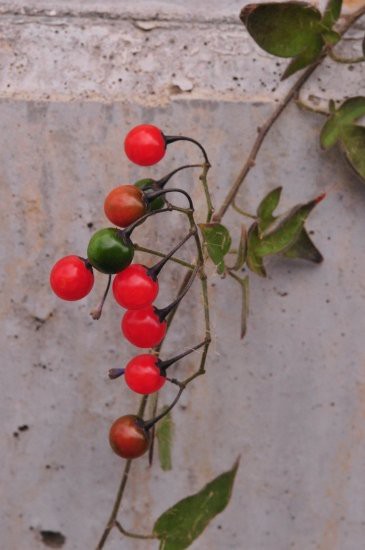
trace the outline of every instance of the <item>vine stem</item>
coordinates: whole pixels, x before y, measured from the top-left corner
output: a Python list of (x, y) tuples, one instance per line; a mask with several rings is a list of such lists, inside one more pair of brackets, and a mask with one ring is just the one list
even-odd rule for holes
[[(247, 158), (226, 196), (221, 206), (213, 216), (212, 221), (219, 222), (233, 202), (239, 190), (247, 175), (255, 165), (256, 158), (269, 131), (281, 114), (293, 99), (297, 97), (301, 88), (320, 64), (322, 63), (329, 53), (329, 48), (326, 48), (320, 57), (312, 65), (308, 67), (289, 90), (283, 99), (278, 105), (266, 122), (259, 128), (257, 137)], [(346, 17), (344, 23), (338, 31), (342, 37), (355, 22), (365, 14), (365, 5), (352, 14)]]
[[(163, 258), (167, 255), (153, 249), (147, 248), (134, 243), (134, 249), (137, 251), (146, 253)], [(171, 261), (189, 269), (192, 270), (194, 269), (194, 265), (190, 263), (172, 256), (168, 259)]]
[[(122, 500), (127, 483), (132, 463), (132, 459), (128, 459), (125, 463), (120, 483), (114, 503), (111, 514), (105, 528), (100, 540), (96, 547), (96, 550), (101, 550), (104, 546), (107, 539), (112, 529), (115, 525), (116, 520)], [(147, 404), (147, 396), (143, 396), (140, 403), (137, 415), (143, 417), (144, 412)]]

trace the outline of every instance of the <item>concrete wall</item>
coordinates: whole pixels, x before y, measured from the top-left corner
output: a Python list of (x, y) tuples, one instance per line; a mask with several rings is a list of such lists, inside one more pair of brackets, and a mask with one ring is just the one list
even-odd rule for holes
[[(178, 165), (200, 157), (190, 145), (174, 145), (159, 166), (146, 170), (131, 165), (122, 153), (122, 139), (130, 127), (141, 122), (155, 122), (167, 132), (191, 135), (204, 142), (213, 163), (210, 177), (215, 203), (219, 204), (247, 154), (257, 129), (291, 82), (279, 84), (283, 63), (263, 54), (254, 45), (235, 16), (244, 2), (171, 2), (45, 1), (0, 3), (0, 119), (1, 213), (2, 377), (0, 406), (3, 430), (1, 452), (3, 509), (0, 547), (4, 550), (33, 550), (47, 547), (40, 531), (62, 532), (65, 550), (93, 549), (110, 511), (123, 463), (110, 451), (106, 435), (113, 419), (136, 409), (137, 401), (120, 381), (107, 380), (108, 368), (123, 365), (136, 351), (121, 339), (119, 325), (121, 312), (110, 299), (100, 322), (92, 322), (88, 314), (103, 291), (104, 279), (98, 276), (94, 294), (80, 303), (62, 303), (49, 291), (48, 276), (53, 261), (68, 253), (83, 254), (93, 230), (107, 225), (102, 211), (103, 197), (113, 186), (149, 175), (158, 177)], [(191, 548), (195, 550), (361, 550), (365, 535), (365, 440), (364, 269), (365, 195), (363, 187), (335, 150), (324, 155), (317, 142), (323, 118), (290, 107), (273, 129), (237, 201), (250, 210), (272, 187), (284, 184), (283, 208), (331, 188), (328, 198), (312, 215), (308, 224), (326, 260), (320, 267), (274, 260), (270, 263), (268, 280), (251, 277), (251, 311), (248, 334), (243, 344), (239, 339), (238, 287), (210, 272), (214, 340), (207, 365), (208, 374), (189, 387), (174, 415), (177, 428), (172, 472), (162, 473), (156, 461), (151, 471), (143, 459), (135, 463), (121, 515), (126, 528), (148, 532), (159, 513), (230, 466), (239, 453), (242, 461), (230, 506)], [(363, 68), (327, 64), (307, 85), (303, 96), (317, 100), (364, 94)], [(197, 286), (182, 307), (166, 345), (165, 357), (198, 341), (203, 329)], [(185, 224), (176, 214), (148, 223), (136, 233), (137, 242), (167, 250), (184, 232)], [(182, 269), (170, 266), (163, 274), (161, 304), (167, 303), (177, 290)], [(157, 543), (132, 541), (113, 533), (107, 549), (155, 549)], [(175, 181), (191, 191), (202, 217), (203, 203), (196, 176), (178, 176)], [(354, 52), (365, 29), (360, 23), (345, 42), (345, 52)], [(240, 218), (232, 213), (226, 218), (234, 234), (238, 234)], [(164, 388), (160, 402), (169, 403), (175, 389)], [(177, 368), (185, 373), (192, 371), (195, 362), (187, 360)], [(186, 247), (186, 258), (192, 258), (193, 248)]]

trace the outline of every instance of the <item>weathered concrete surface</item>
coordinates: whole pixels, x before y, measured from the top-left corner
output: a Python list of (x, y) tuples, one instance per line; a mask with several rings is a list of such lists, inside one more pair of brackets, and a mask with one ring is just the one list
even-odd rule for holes
[[(361, 550), (365, 535), (365, 491), (363, 475), (365, 456), (365, 360), (363, 340), (365, 305), (364, 264), (365, 190), (335, 151), (325, 154), (318, 147), (318, 133), (323, 119), (291, 107), (276, 125), (237, 201), (252, 211), (263, 193), (280, 184), (285, 185), (283, 208), (331, 188), (327, 199), (311, 216), (309, 225), (326, 261), (319, 267), (276, 261), (271, 262), (267, 281), (252, 277), (249, 333), (243, 344), (239, 339), (238, 289), (229, 281), (210, 274), (214, 340), (209, 357), (207, 374), (188, 389), (174, 415), (177, 429), (172, 473), (162, 473), (157, 464), (150, 470), (143, 459), (135, 464), (122, 511), (123, 522), (129, 529), (148, 532), (159, 513), (230, 466), (240, 453), (242, 462), (231, 504), (191, 548), (195, 550)], [(77, 73), (62, 102), (50, 77), (33, 82), (46, 56), (44, 52), (31, 79), (9, 77), (17, 102), (3, 87), (0, 108), (1, 209), (2, 375), (0, 408), (4, 434), (0, 457), (4, 474), (1, 490), (5, 502), (1, 530), (1, 549), (32, 550), (46, 548), (39, 532), (48, 530), (63, 533), (65, 550), (93, 549), (111, 508), (122, 464), (111, 452), (106, 439), (110, 424), (117, 416), (135, 410), (137, 401), (119, 381), (110, 382), (105, 375), (110, 367), (123, 365), (136, 351), (121, 339), (119, 326), (121, 311), (110, 301), (100, 322), (91, 322), (88, 313), (103, 290), (104, 280), (100, 275), (93, 296), (78, 304), (63, 303), (50, 294), (47, 275), (54, 260), (67, 253), (83, 254), (93, 230), (107, 225), (102, 212), (103, 195), (114, 186), (149, 174), (159, 176), (175, 166), (199, 156), (189, 145), (174, 145), (159, 166), (146, 171), (127, 162), (122, 152), (122, 137), (131, 126), (142, 121), (154, 122), (169, 132), (190, 134), (205, 143), (213, 163), (210, 181), (218, 205), (248, 151), (257, 128), (273, 108), (267, 89), (259, 94), (252, 83), (276, 63), (262, 57), (256, 62), (258, 74), (245, 76), (245, 84), (253, 88), (240, 104), (237, 90), (233, 101), (221, 101), (219, 85), (228, 93), (228, 71), (216, 88), (206, 88), (206, 100), (181, 95), (156, 107), (149, 106), (149, 93), (134, 103), (128, 89), (118, 98), (93, 96), (94, 101), (86, 101), (79, 92)], [(197, 287), (181, 310), (166, 347), (166, 356), (195, 342), (203, 329)], [(138, 231), (137, 242), (167, 250), (184, 230), (185, 224), (175, 215), (150, 223)], [(53, 51), (55, 41), (42, 42), (42, 24), (36, 19), (16, 27), (17, 16), (7, 16), (5, 60), (37, 35), (24, 36), (33, 25), (38, 25), (40, 45)], [(169, 267), (162, 278), (164, 304), (176, 291), (182, 269)], [(347, 94), (361, 94), (358, 72), (342, 68), (335, 73), (337, 83), (346, 82)], [(156, 548), (156, 543), (129, 541), (113, 533), (107, 550)], [(203, 207), (197, 182), (179, 175), (175, 182), (190, 189), (201, 213)], [(341, 98), (341, 92), (327, 70), (320, 78), (327, 95)], [(206, 66), (203, 80), (196, 64), (193, 77), (207, 83), (213, 78)], [(155, 82), (152, 74), (141, 71), (141, 85)], [(227, 220), (235, 233), (241, 218), (233, 214)], [(175, 392), (165, 387), (161, 401), (169, 403)], [(243, 74), (241, 65), (231, 55), (235, 75)], [(180, 364), (179, 369), (188, 372), (195, 366), (190, 360)], [(88, 40), (94, 40), (99, 21), (92, 23)], [(44, 65), (43, 69), (57, 81), (57, 72)], [(316, 78), (308, 87), (321, 95)], [(77, 35), (75, 27), (66, 20), (68, 33)], [(142, 51), (133, 57), (140, 63), (145, 57)], [(186, 247), (186, 257), (191, 259), (194, 249)], [(157, 32), (169, 37), (169, 26)], [(79, 42), (75, 42), (75, 58), (79, 57)], [(43, 100), (48, 81), (49, 101)]]
[[(2, 97), (38, 100), (70, 100), (81, 99), (105, 101), (133, 101), (140, 104), (158, 106), (179, 98), (233, 101), (277, 101), (290, 85), (290, 80), (280, 84), (280, 77), (287, 62), (270, 56), (258, 48), (238, 20), (239, 2), (229, 3), (229, 17), (223, 17), (213, 3), (203, 19), (199, 14), (191, 18), (192, 4), (159, 2), (159, 10), (148, 3), (117, 3), (85, 2), (70, 11), (70, 2), (37, 2), (33, 8), (28, 2), (18, 2), (11, 8), (10, 3), (0, 1), (0, 64), (2, 68), (0, 75), (0, 92)], [(347, 67), (343, 74), (347, 77), (340, 80), (334, 62), (326, 62), (320, 76), (315, 77), (306, 88), (305, 96), (314, 95), (319, 100), (334, 97), (343, 98), (348, 92), (349, 77), (356, 90), (363, 86), (362, 71)], [(360, 55), (363, 25), (359, 24), (347, 37), (341, 48), (348, 57)], [(31, 10), (32, 15), (21, 15), (22, 7), (24, 11)], [(160, 14), (159, 18), (152, 18), (151, 13)], [(49, 6), (48, 11), (40, 8)]]

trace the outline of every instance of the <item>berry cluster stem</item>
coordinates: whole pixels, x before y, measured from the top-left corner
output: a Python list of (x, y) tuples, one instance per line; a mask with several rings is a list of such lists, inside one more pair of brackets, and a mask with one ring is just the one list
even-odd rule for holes
[[(172, 403), (164, 412), (169, 411), (174, 407), (187, 385), (194, 379), (205, 372), (205, 365), (209, 347), (211, 340), (209, 302), (207, 278), (204, 268), (204, 255), (202, 245), (194, 215), (193, 209), (184, 209), (170, 205), (162, 211), (175, 210), (181, 212), (187, 216), (189, 223), (190, 231), (194, 236), (197, 252), (197, 257), (193, 264), (184, 265), (187, 269), (179, 289), (178, 296), (185, 291), (191, 281), (192, 274), (191, 271), (196, 270), (201, 283), (202, 296), (204, 311), (205, 339), (203, 345), (203, 350), (198, 370), (193, 375), (186, 379), (177, 396)], [(120, 483), (112, 510), (108, 521), (98, 544), (95, 550), (101, 550), (103, 549), (113, 527), (117, 527), (122, 534), (134, 538), (154, 538), (152, 534), (147, 536), (131, 533), (122, 528), (120, 523), (116, 520), (121, 506), (124, 493), (129, 477), (132, 462), (129, 458), (125, 463)], [(207, 183), (207, 176), (209, 165), (205, 164), (200, 179), (205, 182), (207, 206), (207, 218), (210, 217), (213, 210)], [(149, 395), (144, 395), (141, 399), (137, 416), (143, 418)], [(179, 305), (178, 303), (170, 312), (167, 318), (167, 322), (168, 330), (171, 325)], [(144, 251), (164, 257), (161, 253), (148, 249), (144, 250), (137, 246), (137, 250)], [(162, 347), (162, 343), (153, 350), (158, 355)], [(168, 258), (172, 261), (176, 261), (176, 258)], [(182, 264), (181, 259), (176, 262)], [(156, 418), (151, 421), (155, 424)]]

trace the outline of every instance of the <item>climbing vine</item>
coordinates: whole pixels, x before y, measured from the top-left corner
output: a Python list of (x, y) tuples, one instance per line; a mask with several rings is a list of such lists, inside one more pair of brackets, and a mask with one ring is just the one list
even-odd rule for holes
[[(206, 267), (210, 262), (222, 278), (232, 279), (239, 287), (241, 298), (241, 339), (246, 334), (249, 306), (249, 276), (265, 277), (267, 272), (266, 259), (274, 256), (305, 260), (317, 264), (324, 259), (310, 236), (305, 224), (311, 212), (326, 197), (324, 193), (277, 215), (283, 187), (272, 189), (259, 203), (254, 214), (246, 212), (245, 206), (237, 204), (236, 197), (248, 174), (254, 167), (262, 145), (276, 121), (292, 100), (303, 106), (299, 92), (327, 56), (339, 63), (360, 63), (365, 60), (365, 38), (361, 43), (358, 56), (351, 58), (342, 57), (336, 48), (345, 34), (365, 13), (365, 6), (353, 14), (341, 17), (342, 0), (329, 0), (323, 14), (311, 4), (300, 2), (250, 4), (241, 11), (240, 18), (255, 43), (271, 55), (290, 59), (281, 79), (293, 78), (299, 70), (300, 75), (263, 125), (259, 128), (250, 152), (221, 205), (215, 207), (208, 179), (211, 160), (204, 146), (189, 136), (167, 136), (156, 126), (141, 124), (132, 129), (125, 138), (125, 151), (129, 160), (140, 166), (149, 166), (158, 163), (173, 143), (187, 141), (198, 147), (202, 160), (201, 164), (189, 164), (179, 167), (159, 180), (145, 179), (113, 189), (105, 199), (104, 211), (112, 226), (98, 230), (91, 238), (86, 257), (66, 256), (53, 265), (50, 278), (51, 287), (60, 298), (73, 301), (83, 298), (92, 291), (95, 270), (107, 275), (106, 290), (99, 305), (92, 313), (93, 319), (100, 319), (110, 287), (117, 303), (126, 310), (121, 321), (122, 334), (132, 345), (149, 351), (132, 358), (124, 368), (110, 368), (110, 380), (124, 378), (127, 388), (142, 395), (137, 414), (124, 414), (116, 419), (110, 428), (109, 441), (113, 451), (125, 460), (124, 469), (113, 507), (96, 549), (104, 548), (112, 529), (118, 529), (123, 536), (140, 539), (156, 539), (163, 550), (182, 550), (190, 546), (214, 517), (227, 506), (232, 492), (238, 461), (227, 471), (208, 483), (202, 490), (178, 502), (159, 517), (148, 534), (131, 533), (123, 526), (120, 512), (126, 486), (130, 479), (133, 460), (147, 454), (151, 462), (155, 440), (162, 470), (171, 469), (171, 449), (173, 428), (172, 411), (184, 391), (209, 368), (209, 346), (211, 342), (210, 306)], [(338, 147), (358, 178), (365, 181), (365, 127), (358, 123), (365, 114), (365, 97), (356, 96), (330, 100), (327, 111), (318, 112), (326, 117), (318, 141), (323, 150)], [(163, 357), (163, 343), (173, 327), (173, 321), (181, 302), (196, 280), (200, 280), (201, 300), (204, 316), (201, 339), (173, 357)], [(167, 254), (135, 243), (131, 236), (142, 223), (153, 223), (155, 216), (167, 216), (174, 211), (186, 218), (188, 230), (180, 243)], [(206, 203), (206, 218), (197, 221), (193, 201), (185, 190), (167, 186), (177, 171), (200, 168), (199, 180)], [(161, 309), (153, 305), (159, 291), (158, 281), (167, 262), (176, 262), (184, 272), (179, 291), (172, 303)], [(200, 354), (195, 370), (189, 374), (170, 378), (168, 368), (192, 353)], [(176, 396), (169, 406), (159, 409), (158, 396), (166, 382), (176, 387)], [(242, 215), (242, 223), (232, 234), (222, 222), (231, 208)], [(177, 256), (178, 252), (190, 239), (195, 243), (196, 257), (191, 264)], [(149, 269), (143, 264), (132, 263), (135, 251), (160, 259)], [(150, 399), (153, 411), (153, 418), (146, 418), (147, 403)], [(183, 207), (176, 204), (175, 198), (180, 195), (186, 203)], [(176, 371), (184, 373), (183, 364)]]

